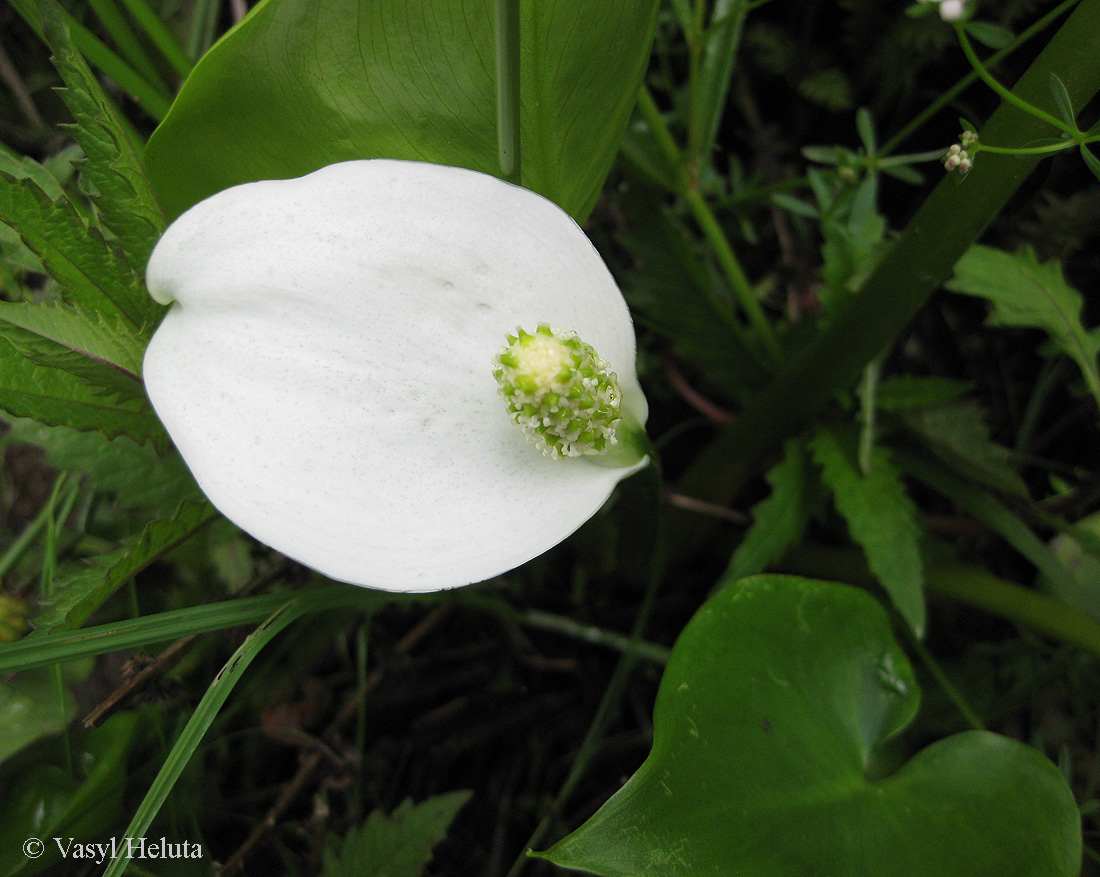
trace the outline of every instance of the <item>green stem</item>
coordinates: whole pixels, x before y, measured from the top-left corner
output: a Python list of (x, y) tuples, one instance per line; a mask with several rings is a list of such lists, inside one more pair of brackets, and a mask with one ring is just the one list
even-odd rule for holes
[[(639, 92), (638, 107), (656, 143), (667, 161), (672, 176), (676, 181), (676, 192), (685, 197), (700, 227), (710, 242), (730, 285), (750, 320), (763, 326), (759, 340), (770, 348), (774, 348), (773, 359), (778, 361), (778, 345), (773, 338), (771, 325), (767, 321), (725, 236), (709, 208), (688, 179), (683, 153), (675, 142), (667, 125), (647, 87), (643, 84)], [(724, 321), (746, 349), (755, 350), (753, 342), (736, 319), (731, 316)], [(751, 312), (757, 312), (756, 321), (751, 316)]]
[(521, 45), (519, 0), (496, 0), (497, 121), (498, 151), (501, 178), (519, 185), (521, 181)]
[(981, 569), (960, 565), (949, 565), (927, 569), (925, 580), (927, 589), (979, 608), (1051, 636), (1063, 642), (1077, 645), (1100, 658), (1100, 622), (1068, 605), (1043, 594), (1004, 580)]
[(1004, 155), (1045, 155), (1060, 152), (1075, 146), (1074, 142), (1067, 141), (1054, 144), (1049, 144), (1044, 146), (1013, 148), (992, 146), (985, 144), (980, 144), (976, 150), (972, 151), (972, 156), (982, 152)]
[(689, 185), (682, 193), (697, 223), (711, 247), (717, 261), (731, 287), (735, 297), (764, 346), (774, 366), (781, 360), (782, 353), (772, 327), (734, 253), (729, 241), (708, 204), (694, 185)]
[(984, 724), (966, 701), (963, 696), (919, 638), (913, 634), (907, 624), (904, 628), (909, 635), (910, 645), (917, 654), (926, 668), (958, 710), (969, 726), (975, 730), (985, 730)]
[[(1077, 645), (1100, 658), (1100, 622), (1062, 602), (1039, 592), (1005, 580), (977, 567), (957, 563), (930, 566), (925, 571), (924, 582), (926, 591), (938, 593), (1052, 637), (1062, 642)], [(818, 545), (804, 545), (784, 558), (781, 565), (782, 571), (793, 574), (847, 582), (870, 587), (876, 586), (877, 580), (871, 573), (861, 550), (854, 548), (835, 548)]]
[(1068, 125), (1064, 121), (1023, 99), (1000, 83), (986, 68), (977, 56), (969, 39), (962, 25), (956, 25), (955, 29), (963, 51), (971, 65), (979, 77), (1004, 100), (1012, 104), (1021, 110), (1072, 136), (1076, 134), (1075, 129)]
[(651, 134), (666, 160), (670, 170), (674, 175), (679, 173), (683, 165), (683, 159), (681, 151), (675, 142), (667, 125), (648, 88), (643, 83), (638, 96), (638, 107), (649, 128)]

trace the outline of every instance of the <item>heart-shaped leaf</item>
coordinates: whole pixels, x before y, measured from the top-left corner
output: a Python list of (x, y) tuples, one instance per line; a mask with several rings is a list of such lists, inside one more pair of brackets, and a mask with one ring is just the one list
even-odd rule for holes
[[(147, 147), (148, 172), (170, 218), (219, 190), (244, 182), (302, 176), (325, 165), (352, 159), (384, 157), (428, 161), (498, 174), (496, 54), (494, 0), (405, 0), (396, 3), (361, 0), (265, 0), (199, 62)], [(580, 221), (590, 211), (616, 154), (649, 57), (658, 0), (523, 0), (521, 4), (521, 145), (523, 185), (548, 197)]]
[(916, 712), (919, 696), (911, 668), (892, 635), (885, 612), (867, 593), (844, 585), (780, 576), (761, 576), (745, 580), (717, 594), (697, 613), (674, 648), (656, 702), (653, 750), (637, 774), (583, 826), (543, 855), (559, 865), (613, 877), (652, 875), (695, 877), (790, 877), (794, 875), (873, 877), (1069, 877), (1079, 872), (1081, 851), (1078, 810), (1062, 776), (1042, 754), (1019, 742), (986, 732), (966, 732), (931, 745), (890, 776), (877, 775), (875, 747), (905, 726)]

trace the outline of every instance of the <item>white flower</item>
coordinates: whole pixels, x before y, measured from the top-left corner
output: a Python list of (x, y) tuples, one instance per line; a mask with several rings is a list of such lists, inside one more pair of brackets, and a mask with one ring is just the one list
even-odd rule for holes
[(550, 459), (526, 440), (498, 394), (493, 359), (515, 327), (548, 323), (577, 333), (618, 374), (624, 416), (641, 425), (648, 410), (635, 376), (635, 340), (627, 308), (608, 270), (583, 233), (563, 211), (539, 195), (476, 172), (422, 163), (376, 160), (335, 164), (300, 179), (252, 183), (226, 190), (190, 209), (168, 229), (153, 253), (146, 273), (150, 294), (161, 303), (175, 302), (149, 345), (143, 370), (152, 403), (205, 493), (226, 516), (266, 544), (337, 580), (395, 591), (427, 591), (477, 582), (512, 569), (559, 543), (599, 509), (618, 481), (645, 463), (611, 469), (586, 457)]
[(966, 3), (962, 0), (944, 0), (940, 4), (939, 9), (941, 17), (944, 21), (951, 22), (960, 20), (964, 15), (966, 11)]

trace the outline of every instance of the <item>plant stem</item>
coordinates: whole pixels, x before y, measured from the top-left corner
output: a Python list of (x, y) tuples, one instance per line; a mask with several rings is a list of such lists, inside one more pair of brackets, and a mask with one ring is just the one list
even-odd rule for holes
[(1100, 658), (1100, 622), (1068, 605), (1043, 594), (1002, 579), (984, 570), (959, 564), (929, 568), (926, 573), (926, 587), (930, 590), (982, 609), (1047, 634), (1063, 642), (1074, 644)]
[(521, 52), (519, 0), (496, 0), (497, 121), (498, 151), (501, 178), (517, 185), (521, 184)]
[(650, 129), (655, 141), (667, 160), (677, 182), (678, 191), (684, 198), (695, 220), (707, 241), (739, 305), (751, 324), (773, 365), (779, 364), (781, 352), (773, 330), (726, 236), (709, 205), (699, 192), (696, 182), (685, 165), (683, 153), (675, 142), (650, 92), (643, 84), (639, 94), (638, 106)]
[(1077, 132), (1062, 120), (1024, 100), (1001, 84), (986, 68), (977, 56), (970, 41), (961, 25), (956, 25), (956, 32), (965, 55), (979, 77), (993, 90), (1005, 100), (1027, 113), (1072, 136)]
[[(925, 591), (938, 593), (1050, 636), (1062, 642), (1077, 645), (1100, 658), (1100, 621), (1052, 597), (1003, 579), (980, 568), (958, 563), (931, 565), (925, 571)], [(819, 545), (804, 545), (783, 559), (780, 565), (783, 572), (873, 587), (877, 584), (860, 549), (827, 547)]]
[(958, 710), (969, 726), (975, 730), (985, 730), (984, 724), (973, 710), (933, 656), (918, 637), (906, 625), (905, 630), (910, 634), (909, 638), (910, 644), (919, 657), (926, 668)]

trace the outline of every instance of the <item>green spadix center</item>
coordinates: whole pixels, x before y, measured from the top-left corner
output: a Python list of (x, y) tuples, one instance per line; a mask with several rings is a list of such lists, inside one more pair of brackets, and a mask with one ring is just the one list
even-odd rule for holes
[(554, 458), (604, 454), (618, 443), (616, 431), (621, 421), (621, 395), (616, 376), (591, 346), (582, 341), (575, 332), (552, 328), (541, 323), (533, 334), (519, 328), (496, 357), (494, 374), (512, 417), (528, 439), (546, 455)]

